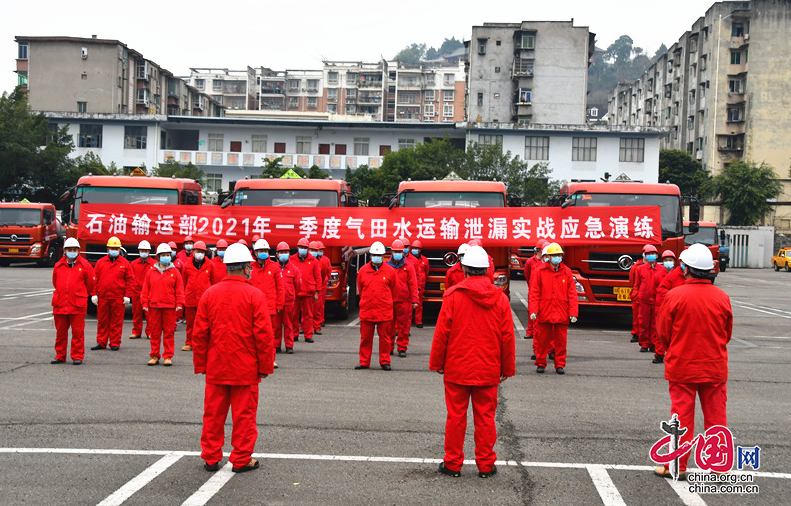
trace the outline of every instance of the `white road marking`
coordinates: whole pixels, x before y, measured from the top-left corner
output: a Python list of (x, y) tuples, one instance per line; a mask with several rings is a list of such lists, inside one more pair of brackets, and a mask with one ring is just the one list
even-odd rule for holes
[(54, 289), (44, 289), (40, 290), (25, 292), (10, 293), (6, 295), (0, 296), (2, 298), (14, 297), (23, 296), (31, 296), (45, 294), (54, 292)]
[(740, 338), (733, 336), (732, 335), (732, 340), (736, 341), (750, 348), (755, 348), (760, 347), (757, 345)]
[(517, 292), (516, 295), (517, 297), (520, 301), (525, 307), (527, 310), (528, 306), (528, 303), (521, 293)]
[(180, 459), (183, 455), (173, 454), (166, 455), (150, 466), (102, 501), (96, 506), (119, 506), (135, 493), (146, 485)]
[(697, 494), (689, 491), (689, 485), (684, 481), (675, 481), (671, 479), (666, 479), (668, 483), (678, 495), (684, 504), (688, 506), (707, 506), (705, 501)]
[(587, 466), (587, 470), (605, 506), (627, 506), (618, 490), (610, 477), (606, 468), (599, 466)]
[(517, 332), (519, 335), (519, 337), (523, 337), (525, 329), (518, 317), (518, 316), (512, 307), (512, 312), (513, 322)]
[(784, 314), (784, 312), (778, 312), (781, 310), (774, 310), (775, 312), (763, 310), (758, 308), (745, 305), (742, 303), (737, 303), (732, 301), (732, 305), (744, 309), (746, 309), (782, 318), (791, 319), (791, 315)]
[(232, 464), (229, 462), (218, 471), (213, 474), (195, 493), (182, 503), (182, 506), (203, 506), (233, 477)]
[[(6, 322), (12, 321), (27, 320), (22, 322), (11, 325), (7, 325), (0, 328), (0, 330), (6, 330), (15, 328), (21, 326), (39, 322), (46, 321), (50, 320), (52, 315), (52, 310), (36, 314), (13, 318), (8, 318)], [(45, 318), (37, 318), (44, 315), (50, 315)]]
[(345, 325), (348, 327), (354, 327), (358, 325), (360, 321), (360, 318), (356, 318), (356, 319)]

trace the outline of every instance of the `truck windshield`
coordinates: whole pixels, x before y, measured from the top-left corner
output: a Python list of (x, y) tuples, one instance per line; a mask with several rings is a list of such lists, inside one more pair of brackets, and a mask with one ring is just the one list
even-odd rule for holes
[(339, 207), (339, 192), (332, 190), (286, 189), (244, 189), (235, 192), (233, 205), (242, 206), (290, 207)]
[(717, 235), (717, 231), (716, 227), (700, 227), (698, 232), (694, 234), (689, 233), (689, 229), (686, 225), (684, 228), (685, 240), (685, 245), (690, 245), (700, 243), (709, 246), (718, 245), (719, 241)]
[(42, 223), (41, 218), (41, 209), (23, 208), (0, 208), (0, 226), (9, 226), (13, 225), (26, 227), (39, 225)]
[(428, 208), (451, 207), (478, 208), (476, 207), (505, 207), (505, 197), (502, 193), (492, 192), (428, 192), (406, 191), (401, 193), (399, 207), (409, 207), (414, 208), (419, 207)]
[(86, 187), (77, 188), (74, 204), (74, 210), (72, 216), (72, 221), (77, 224), (79, 217), (79, 209), (80, 203), (103, 204), (111, 204), (115, 203), (126, 204), (179, 205), (179, 194), (177, 189), (143, 188), (111, 187)]
[(682, 218), (680, 197), (674, 195), (628, 194), (586, 193), (576, 193), (571, 196), (572, 206), (581, 207), (637, 206), (660, 206), (663, 238), (681, 236), (682, 230)]

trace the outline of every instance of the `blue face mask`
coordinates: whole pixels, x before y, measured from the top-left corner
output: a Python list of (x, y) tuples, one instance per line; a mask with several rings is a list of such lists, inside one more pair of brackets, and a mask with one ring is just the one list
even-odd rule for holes
[(225, 251), (223, 250), (221, 251), (217, 251), (217, 255), (221, 258), (223, 258), (225, 253)]
[(66, 256), (69, 260), (75, 260), (79, 254), (80, 253), (74, 252), (68, 252), (67, 251)]
[(687, 269), (686, 265), (682, 263), (681, 265), (680, 263), (680, 267), (682, 271), (682, 272), (686, 274)]
[(317, 253), (317, 257), (320, 258), (323, 256), (323, 252), (322, 251), (318, 251)]
[(542, 259), (542, 263), (543, 262), (545, 263), (549, 261), (549, 258), (547, 257), (543, 257)]
[(191, 251), (193, 248), (193, 244), (184, 244), (184, 249), (187, 251)]
[(159, 258), (159, 262), (163, 265), (169, 265), (171, 261), (171, 257), (169, 256), (160, 256)]
[(372, 256), (371, 258), (371, 262), (378, 265), (382, 263), (383, 259), (383, 257), (381, 256)]
[(557, 265), (561, 263), (562, 261), (562, 257), (558, 256), (552, 256), (550, 259), (550, 260), (553, 265)]
[(410, 252), (415, 256), (420, 256), (421, 252), (421, 250), (419, 249), (414, 249)]
[(410, 253), (410, 249), (409, 247), (405, 247), (404, 250), (404, 254), (407, 255)]
[(149, 253), (145, 253), (141, 252), (139, 254), (140, 259), (145, 260), (147, 260), (149, 256)]
[(675, 262), (673, 261), (666, 261), (662, 264), (669, 270), (670, 270), (675, 266)]
[(403, 253), (393, 253), (392, 256), (393, 260), (394, 260), (397, 262), (401, 261), (403, 259), (404, 255)]
[(299, 256), (303, 256), (303, 257), (307, 255), (308, 250), (304, 248), (298, 248), (298, 252)]
[(289, 254), (287, 253), (279, 253), (278, 255), (278, 259), (279, 261), (284, 263), (288, 262), (289, 258)]
[(269, 253), (265, 252), (261, 252), (257, 254), (258, 259), (264, 261), (268, 259), (269, 257)]
[(315, 258), (319, 257), (318, 256), (318, 252), (316, 251), (311, 251), (310, 254)]
[(646, 254), (645, 258), (647, 262), (653, 262), (657, 260), (657, 255), (652, 253), (650, 254)]
[(109, 256), (113, 258), (117, 258), (119, 256), (120, 252), (121, 251), (115, 250), (109, 250), (108, 253)]

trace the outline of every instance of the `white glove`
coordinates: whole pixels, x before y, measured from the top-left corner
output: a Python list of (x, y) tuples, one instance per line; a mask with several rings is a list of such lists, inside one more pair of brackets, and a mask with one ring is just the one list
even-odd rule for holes
[(529, 318), (532, 320), (536, 320), (537, 318), (537, 313), (533, 313), (531, 314), (530, 314)]
[(577, 317), (575, 316), (571, 316), (570, 319), (570, 321), (572, 324), (577, 322)]
[(127, 297), (124, 297), (123, 300), (124, 305), (128, 305), (131, 304), (131, 299)]
[(94, 305), (98, 306), (98, 296), (95, 295), (91, 297), (91, 301)]

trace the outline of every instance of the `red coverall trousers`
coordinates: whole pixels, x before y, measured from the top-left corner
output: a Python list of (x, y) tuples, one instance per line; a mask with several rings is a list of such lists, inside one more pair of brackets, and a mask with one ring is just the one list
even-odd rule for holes
[[(390, 349), (391, 353), (397, 345), (398, 351), (406, 351), (409, 343), (409, 336), (412, 317), (412, 305), (408, 302), (394, 302), (394, 319), (389, 330)], [(396, 340), (396, 331), (398, 335)]]
[(640, 316), (639, 321), (639, 346), (648, 348), (652, 345), (656, 345), (658, 339), (656, 331), (656, 325), (654, 308), (654, 304), (642, 303), (641, 302), (639, 312)]
[[(679, 445), (691, 441), (695, 436), (695, 406), (696, 392), (699, 397), (704, 420), (704, 430), (716, 425), (727, 426), (726, 406), (727, 402), (727, 385), (723, 383), (681, 383), (669, 381), (669, 390), (671, 401), (671, 413), (676, 413), (681, 427), (687, 427), (687, 432), (680, 437)], [(686, 471), (690, 452), (679, 458), (679, 471)]]
[(185, 344), (192, 346), (192, 333), (194, 321), (197, 313), (197, 307), (185, 307), (184, 312), (186, 323), (186, 339)]
[(314, 305), (313, 318), (313, 325), (314, 331), (320, 331), (321, 325), (325, 320), (326, 289), (319, 291), (319, 298), (315, 301)]
[(296, 339), (298, 336), (300, 325), (300, 312), (301, 314), (301, 326), (303, 333), (305, 339), (312, 338), (314, 329), (313, 322), (313, 306), (314, 302), (312, 294), (311, 296), (297, 296), (295, 301), (292, 322), (293, 327), (292, 330), (293, 332), (292, 337)]
[(273, 346), (276, 348), (281, 346), (281, 335), (280, 330), (282, 326), (282, 313), (276, 313), (270, 315), (270, 319), (273, 331)]
[(68, 343), (69, 331), (70, 326), (72, 330), (71, 351), (70, 355), (72, 360), (84, 360), (84, 342), (85, 312), (78, 314), (54, 314), (54, 321), (56, 329), (56, 340), (55, 345), (56, 355), (55, 359), (65, 361)]
[(104, 348), (108, 346), (121, 346), (125, 306), (122, 299), (105, 299), (100, 297), (97, 309), (97, 343)]
[(417, 306), (414, 310), (414, 320), (416, 325), (423, 325), (423, 298), (424, 290), (419, 288), (418, 293), (418, 301)]
[(133, 314), (133, 322), (132, 335), (139, 336), (143, 336), (143, 324), (146, 323), (146, 328), (145, 332), (147, 337), (149, 336), (147, 321), (147, 314), (142, 309), (141, 297), (139, 293), (131, 295)]
[(298, 334), (298, 327), (293, 327), (293, 322), (295, 321), (294, 314), (295, 310), (293, 305), (285, 305), (279, 316), (279, 324), (277, 327), (273, 327), (274, 337), (274, 343), (275, 347), (280, 347), (282, 342), (284, 342), (286, 348), (293, 348), (294, 344), (294, 337), (295, 333)]
[(538, 331), (538, 335), (534, 339), (537, 344), (535, 365), (546, 367), (547, 363), (547, 354), (554, 349), (555, 353), (554, 364), (554, 368), (565, 367), (566, 363), (567, 349), (567, 337), (568, 325), (562, 324), (536, 323), (536, 327)]
[(359, 364), (370, 368), (373, 343), (374, 327), (376, 329), (379, 339), (379, 361), (380, 365), (390, 364), (390, 354), (391, 344), (389, 334), (389, 329), (393, 321), (383, 321), (377, 322), (360, 320), (360, 325), (361, 339), (359, 353)]
[(259, 385), (227, 385), (206, 383), (205, 390), (203, 425), (201, 440), (201, 457), (205, 462), (214, 465), (224, 458), (222, 449), (225, 439), (224, 426), (230, 406), (232, 414), (232, 432), (231, 441), (233, 448), (229, 458), (233, 467), (243, 467), (250, 463), (258, 433), (256, 425), (257, 411), (259, 396)]
[(640, 306), (641, 306), (640, 302), (636, 300), (632, 300), (632, 332), (631, 330), (632, 335), (639, 335), (640, 329)]
[[(174, 308), (149, 308), (148, 313), (148, 323), (150, 331), (150, 344), (151, 348), (150, 355), (151, 358), (158, 358), (171, 359), (174, 354), (174, 339), (176, 315)], [(160, 356), (160, 342), (161, 338), (163, 342), (164, 353)]]
[(471, 398), (472, 401), (474, 428), (475, 458), (477, 467), (480, 472), (490, 472), (496, 460), (496, 454), (493, 449), (497, 436), (495, 418), (496, 409), (498, 402), (498, 385), (484, 386), (461, 385), (444, 381), (447, 412), (445, 431), (444, 462), (446, 468), (455, 471), (460, 471), (464, 460), (463, 448), (467, 423), (467, 410)]

